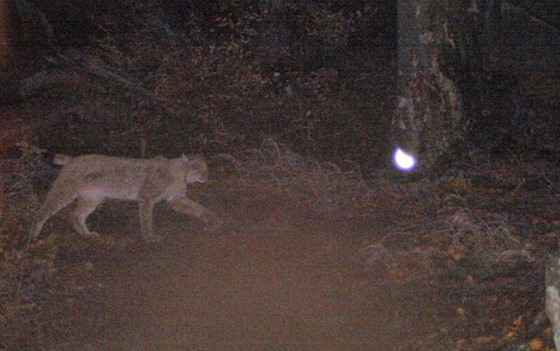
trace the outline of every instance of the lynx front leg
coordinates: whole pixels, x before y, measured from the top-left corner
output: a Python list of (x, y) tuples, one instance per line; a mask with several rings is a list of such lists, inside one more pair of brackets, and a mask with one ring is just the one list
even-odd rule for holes
[(161, 241), (162, 237), (153, 233), (153, 208), (155, 204), (150, 201), (139, 201), (139, 212), (141, 231), (141, 235), (145, 241), (150, 242), (157, 242)]
[(221, 223), (217, 216), (203, 206), (187, 198), (178, 198), (180, 199), (175, 199), (168, 202), (173, 210), (177, 212), (192, 216), (200, 220), (205, 223), (207, 227), (210, 231), (214, 231), (218, 229), (221, 225)]

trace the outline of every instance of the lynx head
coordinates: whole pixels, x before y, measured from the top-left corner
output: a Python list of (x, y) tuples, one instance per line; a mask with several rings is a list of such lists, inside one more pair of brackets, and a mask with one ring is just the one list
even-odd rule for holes
[(197, 156), (190, 156), (188, 157), (183, 154), (181, 159), (187, 164), (186, 175), (185, 174), (186, 183), (190, 184), (199, 182), (202, 183), (206, 182), (208, 179), (208, 168), (206, 163), (201, 157)]

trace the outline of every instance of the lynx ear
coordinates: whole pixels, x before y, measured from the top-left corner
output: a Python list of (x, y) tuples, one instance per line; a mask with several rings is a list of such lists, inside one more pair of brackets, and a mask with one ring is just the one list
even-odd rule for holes
[(190, 162), (189, 158), (183, 154), (182, 153), (181, 157), (184, 162)]

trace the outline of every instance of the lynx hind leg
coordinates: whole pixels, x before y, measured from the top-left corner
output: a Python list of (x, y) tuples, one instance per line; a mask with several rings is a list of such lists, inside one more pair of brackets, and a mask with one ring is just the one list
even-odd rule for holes
[(56, 182), (48, 194), (44, 203), (38, 211), (35, 217), (30, 233), (30, 238), (35, 239), (38, 237), (45, 223), (54, 215), (73, 201), (77, 196), (72, 192), (63, 190)]
[(98, 236), (98, 234), (89, 230), (86, 224), (87, 217), (94, 211), (103, 200), (103, 198), (91, 197), (79, 197), (78, 202), (74, 211), (72, 219), (73, 226), (78, 234), (84, 237)]

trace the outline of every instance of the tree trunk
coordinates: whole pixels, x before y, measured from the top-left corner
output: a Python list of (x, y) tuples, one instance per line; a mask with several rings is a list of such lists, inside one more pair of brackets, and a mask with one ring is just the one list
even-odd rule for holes
[(398, 35), (398, 94), (397, 107), (393, 122), (395, 134), (394, 138), (395, 146), (399, 146), (415, 155), (419, 160), (419, 167), (425, 170), (433, 169), (453, 148), (464, 140), (469, 126), (469, 107), (476, 94), (476, 81), (482, 68), (477, 22), (479, 11), (473, 7), (475, 3), (458, 0), (419, 0), (415, 1), (399, 0)]
[(0, 67), (3, 69), (8, 68), (11, 57), (12, 52), (11, 43), (11, 26), (10, 26), (12, 19), (12, 5), (11, 0), (0, 0)]

